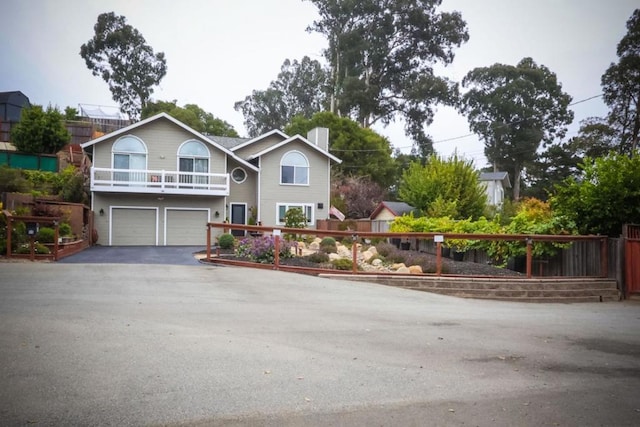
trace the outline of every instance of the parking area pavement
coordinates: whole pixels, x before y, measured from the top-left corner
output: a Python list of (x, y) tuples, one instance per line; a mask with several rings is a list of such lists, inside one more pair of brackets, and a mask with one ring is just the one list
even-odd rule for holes
[(118, 264), (160, 264), (183, 265), (196, 265), (200, 263), (193, 254), (204, 251), (206, 247), (188, 246), (100, 246), (96, 245), (90, 247), (83, 251), (60, 260), (59, 263), (86, 263), (107, 264), (111, 263)]
[(206, 265), (42, 263), (8, 263), (0, 265), (0, 425), (75, 425), (318, 426), (333, 425), (542, 426), (640, 426), (640, 306), (636, 303), (536, 304), (467, 300), (371, 284), (326, 279), (276, 271)]

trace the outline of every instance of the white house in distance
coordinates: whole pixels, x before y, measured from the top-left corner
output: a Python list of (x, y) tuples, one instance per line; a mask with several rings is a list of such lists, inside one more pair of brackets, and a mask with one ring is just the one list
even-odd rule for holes
[(316, 219), (329, 218), (330, 196), (330, 170), (332, 165), (342, 161), (328, 152), (328, 128), (315, 128), (305, 137), (299, 135), (289, 136), (277, 129), (255, 138), (232, 138), (203, 135), (165, 113), (164, 112), (82, 144), (83, 149), (91, 155), (90, 187), (99, 245), (206, 245), (206, 223), (228, 221), (236, 224), (261, 223), (266, 226), (283, 227), (286, 210), (293, 208), (302, 208), (310, 228), (315, 227)]
[(479, 177), (479, 181), (482, 186), (484, 186), (487, 196), (488, 204), (494, 206), (501, 206), (504, 202), (504, 194), (506, 188), (511, 188), (509, 177), (507, 172), (482, 172)]

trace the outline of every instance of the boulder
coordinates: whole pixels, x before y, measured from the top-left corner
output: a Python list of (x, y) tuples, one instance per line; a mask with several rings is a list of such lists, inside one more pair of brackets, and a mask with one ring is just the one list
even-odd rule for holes
[(397, 264), (393, 264), (391, 267), (392, 270), (397, 270), (401, 268), (407, 268), (405, 264), (403, 263), (395, 263)]
[(395, 273), (404, 274), (409, 274), (411, 273), (408, 267), (404, 266), (399, 268), (395, 271)]
[(423, 272), (422, 267), (419, 265), (412, 265), (408, 267), (411, 274), (422, 274)]

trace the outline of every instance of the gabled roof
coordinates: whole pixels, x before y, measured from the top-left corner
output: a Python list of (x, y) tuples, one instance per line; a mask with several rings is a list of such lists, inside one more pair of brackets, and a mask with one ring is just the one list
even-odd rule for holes
[(162, 119), (168, 120), (188, 132), (192, 134), (197, 138), (205, 141), (233, 158), (245, 166), (255, 171), (259, 170), (257, 167), (239, 157), (229, 149), (214, 141), (208, 137), (200, 133), (164, 112), (163, 112), (135, 123), (87, 142), (80, 144), (83, 149), (101, 142), (130, 132), (135, 129), (155, 121)]
[(235, 151), (247, 146), (264, 139), (272, 135), (278, 135), (286, 140), (289, 137), (280, 130), (275, 129), (266, 133), (254, 138), (246, 140), (231, 148), (234, 152)]
[(385, 208), (391, 212), (395, 216), (401, 216), (413, 212), (414, 214), (418, 212), (418, 209), (404, 202), (386, 201), (381, 201), (375, 209), (370, 216), (370, 218), (374, 218)]
[(277, 144), (272, 145), (260, 152), (251, 155), (247, 158), (250, 160), (260, 157), (289, 143), (293, 141), (299, 141), (303, 143), (337, 163), (342, 163), (342, 160), (334, 156), (327, 151), (322, 149), (305, 138), (298, 134), (291, 137), (289, 137), (283, 141)]
[(480, 173), (479, 181), (502, 181), (504, 188), (511, 188), (510, 180), (507, 172), (500, 171), (498, 172), (484, 172)]
[(205, 134), (206, 137), (228, 149), (233, 151), (235, 147), (244, 143), (250, 140), (250, 138), (229, 137)]

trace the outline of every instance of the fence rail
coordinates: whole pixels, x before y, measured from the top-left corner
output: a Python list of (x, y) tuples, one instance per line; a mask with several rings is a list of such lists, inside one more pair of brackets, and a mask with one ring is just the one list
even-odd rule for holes
[[(611, 245), (607, 236), (547, 235), (493, 234), (432, 233), (396, 232), (362, 232), (355, 230), (342, 231), (338, 230), (283, 228), (277, 228), (280, 233), (289, 234), (340, 237), (351, 237), (355, 239), (372, 239), (379, 238), (398, 239), (413, 243), (411, 248), (428, 252), (424, 242), (429, 242), (435, 248), (436, 262), (436, 276), (442, 275), (443, 240), (455, 239), (462, 240), (515, 241), (522, 242), (526, 247), (526, 255), (523, 260), (524, 270), (528, 278), (532, 278), (534, 274), (534, 268), (541, 269), (548, 269), (549, 259), (534, 260), (533, 253), (533, 244), (537, 242), (562, 243), (576, 245), (574, 251), (566, 254), (560, 254), (561, 267), (557, 271), (559, 276), (588, 277), (609, 277), (610, 272), (609, 255)], [(218, 228), (226, 230), (242, 230), (249, 233), (273, 234), (274, 228), (270, 227), (223, 223), (207, 223), (207, 260), (211, 255), (211, 228)], [(477, 250), (468, 252), (465, 260), (475, 262), (487, 262), (488, 256)], [(357, 273), (356, 256), (354, 250), (353, 273)], [(566, 274), (568, 269), (572, 274)]]

